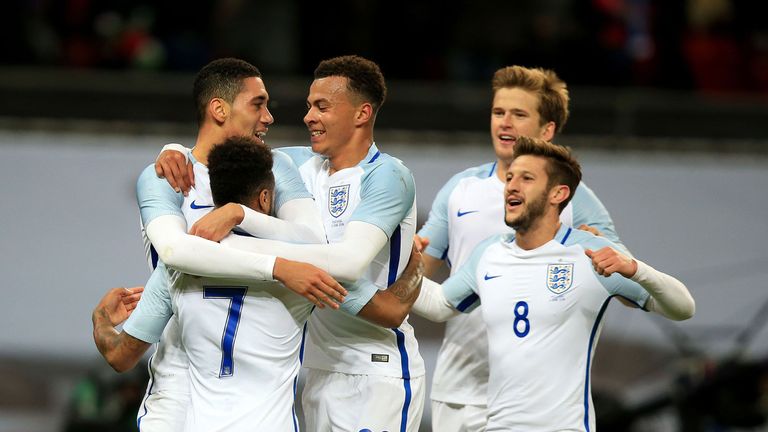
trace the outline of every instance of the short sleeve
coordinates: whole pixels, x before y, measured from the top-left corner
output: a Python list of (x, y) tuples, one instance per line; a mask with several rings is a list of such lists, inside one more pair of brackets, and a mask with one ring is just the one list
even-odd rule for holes
[(361, 201), (349, 221), (362, 221), (376, 226), (383, 230), (389, 238), (398, 224), (403, 220), (414, 205), (415, 199), (415, 185), (411, 172), (402, 164), (391, 158), (387, 158), (368, 172), (363, 180), (361, 190)]
[(364, 306), (371, 300), (378, 290), (378, 288), (370, 281), (362, 278), (353, 284), (342, 284), (347, 289), (348, 293), (340, 307), (340, 309), (352, 315), (357, 315)]
[(425, 251), (430, 256), (440, 259), (446, 259), (449, 246), (448, 209), (449, 198), (460, 178), (457, 174), (445, 184), (438, 193), (433, 203), (429, 213), (428, 218), (424, 225), (418, 233), (419, 237), (425, 237), (429, 239), (429, 244)]
[[(592, 270), (596, 278), (611, 296), (620, 296), (636, 304), (640, 307), (644, 307), (650, 295), (640, 284), (617, 273), (615, 273), (608, 277), (597, 274), (593, 267)], [(579, 240), (578, 243), (585, 249), (598, 250), (608, 246), (621, 250), (621, 247), (615, 243), (603, 237), (597, 237), (587, 233), (578, 233), (577, 236), (584, 236), (585, 240)]]
[(168, 273), (166, 267), (160, 262), (146, 284), (140, 301), (124, 325), (123, 330), (130, 335), (147, 343), (155, 343), (159, 341), (165, 327), (173, 314), (169, 289)]
[(306, 198), (314, 198), (307, 190), (296, 165), (288, 155), (278, 150), (273, 150), (273, 172), (275, 179), (275, 214), (281, 208), (283, 204), (295, 199)]
[(442, 284), (445, 296), (454, 308), (461, 312), (470, 312), (480, 305), (480, 300), (476, 277), (478, 265), (489, 246), (498, 243), (501, 236), (492, 236), (477, 245), (466, 262), (461, 266), (457, 272), (452, 275)]
[(593, 191), (582, 182), (578, 186), (571, 202), (573, 210), (573, 221), (572, 226), (577, 228), (583, 224), (593, 227), (599, 230), (602, 236), (617, 244), (624, 252), (627, 248), (621, 243), (610, 215), (605, 207)]
[(143, 226), (147, 226), (152, 220), (160, 216), (169, 215), (174, 215), (184, 218), (181, 209), (183, 202), (183, 195), (174, 191), (165, 179), (157, 177), (154, 169), (154, 165), (149, 165), (140, 175), (137, 181), (136, 188), (136, 194), (141, 216)]

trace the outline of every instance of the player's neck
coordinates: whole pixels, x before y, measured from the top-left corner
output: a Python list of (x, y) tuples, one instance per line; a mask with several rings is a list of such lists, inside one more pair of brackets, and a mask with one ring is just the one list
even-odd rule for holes
[(545, 215), (534, 221), (528, 229), (522, 230), (518, 230), (515, 235), (515, 242), (521, 249), (528, 250), (532, 250), (542, 246), (553, 239), (559, 230), (561, 223), (558, 216), (554, 214), (554, 218), (551, 214)]
[(498, 179), (504, 183), (506, 182), (506, 174), (508, 171), (512, 161), (506, 161), (502, 159), (497, 159), (495, 172)]
[(195, 145), (192, 151), (194, 158), (200, 163), (207, 166), (208, 156), (211, 150), (216, 143), (220, 143), (224, 141), (225, 137), (221, 136), (217, 131), (206, 126), (203, 126), (199, 131)]
[(329, 174), (333, 174), (338, 171), (358, 165), (366, 156), (373, 141), (372, 137), (368, 136), (361, 139), (354, 139), (342, 148), (328, 156), (329, 162)]

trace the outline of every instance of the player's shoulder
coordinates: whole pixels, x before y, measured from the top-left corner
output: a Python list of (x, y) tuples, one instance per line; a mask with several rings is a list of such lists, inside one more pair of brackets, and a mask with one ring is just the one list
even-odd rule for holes
[(176, 193), (164, 178), (159, 177), (156, 173), (154, 162), (143, 169), (137, 180), (137, 190), (147, 189), (148, 188), (164, 190), (166, 189), (171, 192)]
[(289, 147), (284, 147), (273, 149), (273, 157), (276, 163), (279, 158), (281, 159), (286, 157), (292, 161), (296, 166), (300, 166), (309, 160), (319, 156), (313, 152), (310, 147), (302, 146), (293, 146)]
[(624, 249), (605, 237), (595, 235), (589, 232), (570, 227), (569, 226), (570, 233), (567, 234), (567, 237), (563, 243), (566, 246), (580, 245), (585, 249), (597, 250), (607, 246), (619, 249), (623, 251)]
[(496, 165), (494, 161), (477, 166), (467, 168), (455, 174), (447, 181), (443, 187), (443, 189), (449, 190), (453, 190), (460, 186), (467, 187), (471, 184), (475, 184), (479, 181), (482, 181), (490, 177), (494, 174)]
[(477, 178), (482, 179), (490, 177), (494, 174), (496, 166), (496, 162), (489, 162), (483, 164), (465, 169), (454, 175), (451, 179)]
[(358, 166), (363, 169), (363, 182), (375, 181), (378, 182), (398, 182), (403, 181), (408, 184), (413, 184), (413, 177), (411, 172), (401, 160), (385, 153), (376, 153)]

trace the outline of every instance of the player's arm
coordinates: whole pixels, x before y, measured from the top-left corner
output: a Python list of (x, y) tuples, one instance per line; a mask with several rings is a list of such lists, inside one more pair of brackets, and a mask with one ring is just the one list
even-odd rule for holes
[(487, 248), (497, 242), (500, 236), (492, 236), (477, 245), (465, 263), (454, 274), (441, 284), (435, 282), (425, 278), (422, 283), (421, 291), (413, 307), (414, 312), (432, 321), (443, 322), (461, 313), (467, 313), (479, 306), (480, 300), (477, 290), (477, 282), (475, 276), (478, 266), (482, 259)]
[(312, 264), (327, 272), (333, 277), (342, 282), (354, 282), (359, 279), (377, 254), (385, 245), (388, 239), (386, 234), (378, 227), (365, 222), (353, 221), (349, 223), (341, 241), (336, 243), (317, 245), (302, 245), (272, 240), (267, 240), (241, 236), (229, 236), (221, 242), (234, 248), (260, 253), (269, 252), (286, 259)]
[(447, 253), (449, 244), (448, 215), (448, 202), (451, 194), (459, 181), (462, 177), (461, 173), (451, 178), (440, 190), (433, 201), (427, 220), (417, 234), (426, 244), (424, 250), (425, 276), (432, 279), (444, 264)]
[[(290, 157), (278, 151), (273, 151), (274, 162), (273, 171), (276, 179), (275, 194), (276, 217), (260, 213), (239, 204), (231, 203), (214, 210), (196, 222), (190, 229), (191, 234), (216, 242), (227, 236), (234, 226), (238, 225), (248, 233), (260, 238), (288, 241), (298, 243), (325, 243), (325, 234), (322, 221), (316, 211), (312, 197), (307, 191), (298, 171)], [(186, 156), (190, 150), (178, 144), (167, 144), (162, 150), (155, 163), (155, 171), (159, 177), (165, 176), (171, 186), (176, 189), (193, 185), (192, 172)]]
[(358, 316), (386, 328), (396, 328), (400, 326), (410, 312), (412, 307), (420, 292), (424, 269), (422, 255), (415, 246), (412, 250), (408, 264), (398, 279), (385, 290), (379, 290), (374, 287), (375, 293), (372, 297), (359, 312)]
[(127, 288), (113, 288), (103, 297), (92, 313), (93, 333), (94, 341), (100, 353), (116, 371), (123, 372), (132, 368), (143, 355), (151, 344), (139, 340), (122, 331), (118, 331), (115, 327), (123, 323), (131, 314), (136, 307), (142, 291), (142, 287)]
[[(147, 168), (141, 175), (137, 183), (137, 197), (146, 234), (158, 254), (159, 259), (169, 267), (188, 274), (210, 277), (242, 279), (259, 281), (276, 279), (282, 282), (290, 289), (314, 302), (322, 298), (342, 298), (345, 292), (341, 285), (329, 278), (319, 269), (297, 263), (282, 261), (278, 265), (275, 255), (267, 251), (259, 253), (228, 248), (214, 242), (186, 233), (186, 222), (180, 210), (182, 200), (165, 181), (157, 178), (152, 169)], [(336, 303), (331, 301), (329, 306), (336, 308)]]
[(628, 256), (612, 247), (608, 246), (597, 250), (586, 249), (585, 253), (592, 261), (593, 266), (597, 274), (607, 277), (617, 273), (639, 284), (650, 296), (645, 304), (645, 309), (658, 313), (672, 320), (685, 320), (691, 318), (695, 312), (695, 302), (686, 286), (680, 281), (669, 275), (654, 269), (641, 261)]

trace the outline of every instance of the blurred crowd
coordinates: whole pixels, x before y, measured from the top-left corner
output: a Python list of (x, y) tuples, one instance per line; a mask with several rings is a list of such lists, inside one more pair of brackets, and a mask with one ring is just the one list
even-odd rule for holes
[(768, 3), (739, 0), (688, 0), (680, 2), (657, 0), (547, 0), (525, 2), (460, 0), (449, 5), (423, 1), (345, 0), (334, 2), (211, 0), (191, 3), (112, 0), (15, 0), (4, 6), (1, 31), (4, 48), (0, 63), (7, 65), (39, 65), (84, 68), (131, 68), (170, 71), (194, 71), (214, 57), (235, 55), (252, 61), (270, 73), (307, 74), (319, 59), (353, 52), (376, 59), (391, 79), (416, 79), (486, 81), (494, 69), (506, 64), (552, 67), (569, 82), (576, 85), (620, 86), (629, 85), (717, 92), (768, 93)]

